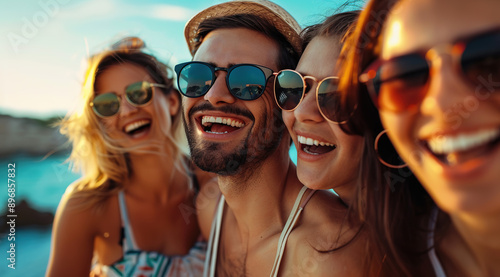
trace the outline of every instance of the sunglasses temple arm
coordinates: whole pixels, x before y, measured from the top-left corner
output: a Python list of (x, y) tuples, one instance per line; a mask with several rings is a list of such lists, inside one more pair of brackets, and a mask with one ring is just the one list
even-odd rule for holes
[(154, 87), (167, 88), (167, 86), (162, 84), (150, 84)]

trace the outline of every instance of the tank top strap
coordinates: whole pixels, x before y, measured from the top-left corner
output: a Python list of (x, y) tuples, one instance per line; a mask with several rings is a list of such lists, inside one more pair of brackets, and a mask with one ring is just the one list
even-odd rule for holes
[(430, 231), (428, 235), (427, 244), (427, 246), (429, 249), (428, 255), (433, 267), (436, 277), (446, 277), (445, 271), (444, 270), (436, 254), (435, 248), (434, 237), (435, 229), (437, 221), (438, 212), (438, 208), (436, 206), (431, 213), (431, 215), (429, 219), (429, 226), (428, 226)]
[(313, 195), (316, 191), (317, 190), (311, 190), (308, 194), (303, 202), (300, 207), (302, 209), (304, 209), (307, 204), (312, 197)]
[(215, 273), (220, 236), (225, 200), (224, 196), (221, 194), (219, 201), (212, 224), (211, 229), (207, 250), (207, 256), (205, 262), (203, 277), (214, 277)]
[(300, 191), (296, 199), (285, 226), (282, 231), (278, 242), (278, 246), (274, 264), (270, 276), (273, 277), (278, 275), (279, 270), (282, 259), (287, 241), (289, 236), (302, 212), (304, 208), (309, 201), (316, 190), (311, 190), (307, 196), (304, 202), (299, 206), (300, 203), (308, 187), (303, 186)]
[(125, 197), (124, 192), (122, 189), (118, 194), (119, 203), (121, 220), (123, 236), (123, 253), (125, 253), (129, 251), (130, 250), (137, 250), (138, 248), (134, 238), (133, 232), (130, 223), (127, 211)]

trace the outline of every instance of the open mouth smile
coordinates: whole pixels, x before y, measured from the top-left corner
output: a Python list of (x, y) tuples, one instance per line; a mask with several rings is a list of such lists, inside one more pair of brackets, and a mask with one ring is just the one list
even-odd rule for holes
[(151, 120), (143, 119), (141, 120), (135, 121), (126, 125), (123, 127), (123, 131), (128, 135), (133, 137), (137, 137), (145, 133), (150, 130), (151, 126)]
[(202, 116), (201, 121), (201, 125), (204, 132), (212, 134), (226, 134), (240, 129), (246, 125), (243, 121), (229, 117), (207, 116)]
[(428, 140), (422, 142), (425, 148), (429, 150), (430, 153), (443, 163), (450, 166), (461, 164), (466, 162), (486, 155), (499, 145), (500, 141), (500, 129), (489, 129), (487, 130), (482, 130), (477, 132), (452, 136), (445, 135), (432, 137)]
[(300, 144), (300, 149), (306, 153), (312, 155), (319, 155), (327, 153), (332, 151), (336, 149), (336, 145), (328, 142), (321, 141), (314, 139), (298, 135), (297, 139)]

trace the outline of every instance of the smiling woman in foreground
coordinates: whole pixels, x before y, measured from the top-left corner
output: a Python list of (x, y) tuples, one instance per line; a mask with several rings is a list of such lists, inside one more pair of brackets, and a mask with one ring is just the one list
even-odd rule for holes
[(428, 235), (421, 240), (428, 245), (428, 258), (422, 262), (422, 266), (406, 264), (424, 269), (420, 275), (411, 271), (416, 276), (500, 276), (500, 140), (500, 18), (498, 14), (500, 2), (491, 0), (470, 1), (462, 0), (448, 0), (434, 1), (428, 0), (406, 1), (375, 0), (368, 3), (353, 38), (346, 48), (348, 62), (341, 78), (341, 84), (347, 84), (347, 98), (356, 98), (358, 103), (370, 97), (380, 113), (381, 120), (391, 140), (402, 157), (410, 167), (439, 208), (423, 216), (421, 227)]

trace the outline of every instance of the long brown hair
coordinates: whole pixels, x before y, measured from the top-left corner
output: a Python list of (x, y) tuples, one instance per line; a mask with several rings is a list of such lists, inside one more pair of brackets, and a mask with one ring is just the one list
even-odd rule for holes
[[(379, 55), (379, 41), (383, 26), (387, 16), (398, 0), (375, 0), (369, 2), (361, 13), (354, 31), (346, 40), (341, 55), (345, 61), (341, 64), (339, 88), (343, 93), (345, 103), (356, 103), (356, 107), (353, 112), (350, 105), (346, 105), (344, 112), (352, 113), (350, 120), (341, 127), (347, 132), (365, 136), (365, 146), (361, 167), (362, 184), (357, 190), (357, 195), (355, 203), (360, 217), (368, 231), (370, 243), (374, 245), (373, 250), (378, 252), (385, 257), (380, 276), (420, 276), (422, 262), (427, 258), (423, 254), (428, 250), (427, 243), (427, 237), (428, 231), (425, 224), (435, 204), (408, 168), (400, 169), (388, 168), (380, 163), (374, 147), (375, 138), (383, 129), (377, 109), (373, 104), (365, 87), (359, 84), (358, 75)], [(384, 151), (384, 155), (394, 164), (401, 163), (401, 159), (390, 143), (379, 145), (380, 151)]]

